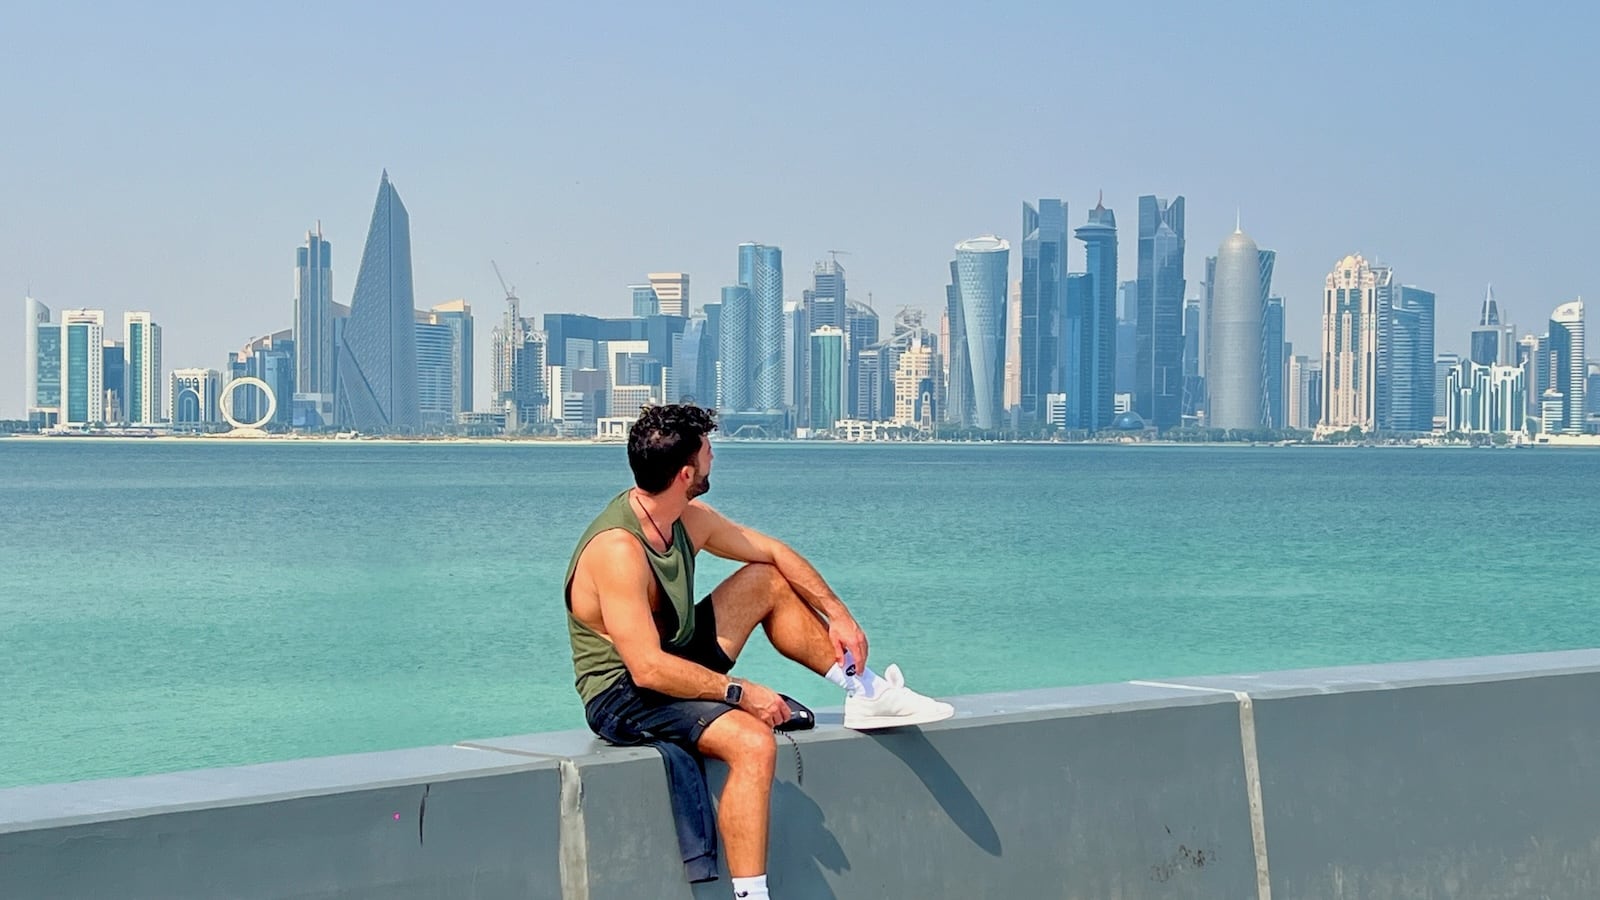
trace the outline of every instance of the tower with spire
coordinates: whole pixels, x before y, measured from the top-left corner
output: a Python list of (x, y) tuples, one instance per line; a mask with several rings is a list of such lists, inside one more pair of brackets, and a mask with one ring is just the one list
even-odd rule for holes
[(1496, 300), (1492, 283), (1486, 287), (1485, 297), (1482, 303), (1479, 323), (1471, 331), (1469, 359), (1474, 363), (1482, 366), (1515, 364), (1515, 326), (1503, 320), (1503, 313)]
[(1095, 207), (1089, 211), (1086, 224), (1075, 229), (1074, 236), (1085, 245), (1088, 291), (1079, 311), (1081, 325), (1073, 336), (1076, 342), (1075, 353), (1078, 359), (1079, 385), (1077, 398), (1068, 390), (1068, 413), (1077, 412), (1075, 426), (1091, 431), (1107, 427), (1114, 419), (1118, 270), (1117, 266), (1118, 246), (1117, 227), (1113, 211), (1105, 207), (1101, 190)]

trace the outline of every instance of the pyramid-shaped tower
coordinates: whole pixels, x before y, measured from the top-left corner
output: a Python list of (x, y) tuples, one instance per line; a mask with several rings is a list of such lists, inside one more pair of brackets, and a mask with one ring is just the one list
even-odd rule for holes
[(340, 424), (364, 433), (382, 434), (413, 433), (420, 427), (416, 341), (408, 214), (385, 171), (382, 176), (351, 304), (351, 312), (339, 341), (337, 369), (337, 408)]

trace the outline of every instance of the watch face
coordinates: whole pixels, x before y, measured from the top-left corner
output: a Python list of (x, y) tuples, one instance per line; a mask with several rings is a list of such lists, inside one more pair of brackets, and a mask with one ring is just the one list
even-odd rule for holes
[(742, 685), (736, 683), (732, 683), (727, 686), (725, 698), (729, 704), (736, 705), (742, 700)]

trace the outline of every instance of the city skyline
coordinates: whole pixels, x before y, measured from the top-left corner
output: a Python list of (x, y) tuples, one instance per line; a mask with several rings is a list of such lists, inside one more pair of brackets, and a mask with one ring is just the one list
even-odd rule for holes
[[(1229, 232), (1235, 210), (1281, 254), (1276, 281), (1294, 346), (1313, 346), (1321, 279), (1332, 260), (1353, 249), (1437, 293), (1440, 348), (1462, 353), (1483, 283), (1493, 281), (1511, 320), (1526, 328), (1550, 306), (1597, 289), (1581, 236), (1595, 178), (1576, 154), (1594, 143), (1595, 123), (1565, 114), (1564, 95), (1527, 86), (1582, 84), (1580, 29), (1548, 9), (1455, 17), (1358, 3), (1351, 14), (1383, 17), (1388, 35), (1416, 51), (1346, 70), (1338, 81), (1282, 76), (1324, 33), (1309, 11), (1284, 11), (1269, 22), (1247, 10), (1162, 12), (1162, 30), (1186, 34), (1144, 68), (1091, 67), (1074, 84), (1041, 88), (1029, 104), (979, 102), (968, 59), (953, 66), (943, 37), (955, 23), (998, 48), (992, 62), (1006, 72), (1005, 42), (1031, 33), (1092, 34), (1100, 46), (1132, 46), (1158, 24), (1148, 10), (1053, 10), (904, 18), (890, 10), (838, 10), (839, 23), (796, 10), (679, 21), (665, 10), (640, 10), (601, 30), (589, 12), (562, 10), (536, 28), (526, 11), (506, 10), (504, 23), (470, 10), (442, 25), (400, 8), (379, 26), (389, 47), (476, 50), (444, 77), (383, 68), (368, 16), (332, 10), (307, 47), (341, 62), (323, 76), (328, 102), (304, 110), (274, 61), (291, 25), (251, 10), (181, 22), (175, 13), (99, 15), (87, 31), (71, 9), (31, 8), (15, 16), (17, 90), (0, 101), (9, 123), (30, 140), (9, 145), (0, 178), (10, 214), (0, 229), (0, 291), (63, 309), (149, 310), (166, 325), (166, 359), (174, 366), (219, 366), (215, 350), (286, 327), (285, 251), (318, 218), (337, 252), (336, 299), (348, 303), (372, 171), (389, 164), (416, 215), (418, 305), (459, 297), (488, 310), (500, 295), (487, 259), (498, 258), (533, 316), (553, 310), (625, 315), (628, 286), (657, 271), (685, 271), (699, 281), (698, 306), (731, 281), (725, 247), (750, 239), (785, 248), (794, 273), (838, 248), (850, 251), (851, 286), (884, 312), (909, 304), (935, 313), (943, 291), (942, 252), (962, 236), (992, 231), (1018, 245), (1016, 202), (1054, 195), (1083, 210), (1101, 189), (1129, 226), (1138, 195), (1186, 196), (1189, 236), (1210, 248)], [(1376, 97), (1394, 139), (1330, 156), (1325, 110), (1356, 96)], [(682, 111), (679, 143), (646, 153), (622, 134), (666, 108)], [(830, 46), (877, 61), (865, 75), (819, 70), (801, 47), (825, 34)], [(785, 141), (825, 95), (850, 141)], [(662, 74), (639, 49), (669, 38), (734, 54), (684, 54), (684, 65)], [(730, 65), (761, 57), (774, 79), (764, 103), (753, 103), (756, 88), (725, 79)], [(0, 416), (21, 416), (19, 372), (0, 371)], [(281, 127), (300, 115), (322, 139), (316, 159), (288, 149), (302, 130)], [(793, 50), (739, 42), (738, 34), (780, 27), (794, 34)], [(406, 97), (454, 107), (429, 118), (388, 115)], [(951, 101), (979, 108), (981, 128), (948, 129)], [(1257, 87), (1220, 102), (1206, 84), (1231, 76)], [(89, 139), (88, 122), (127, 121), (116, 144)], [(515, 52), (483, 53), (523, 25), (533, 36)], [(1531, 202), (1540, 210), (1536, 228), (1500, 229)], [(175, 77), (221, 55), (229, 61), (206, 80)], [(22, 353), (22, 335), (0, 328), (0, 359)], [(1502, 46), (1504, 66), (1484, 67), (1470, 46)], [(761, 110), (734, 133), (723, 113), (735, 106)], [(1161, 119), (1128, 114), (1162, 90)], [(1123, 237), (1118, 271), (1134, 273), (1134, 239)], [(286, 159), (243, 178), (240, 159)], [(1238, 55), (1211, 52), (1224, 34), (1250, 49)], [(193, 248), (179, 258), (160, 249), (175, 234)], [(1072, 109), (1072, 116), (1025, 118), (1034, 107)], [(576, 127), (594, 108), (610, 111), (599, 128)], [(1198, 254), (1190, 254), (1184, 279), (1199, 283)], [(1205, 140), (1223, 126), (1246, 140)], [(1068, 270), (1082, 271), (1082, 247), (1073, 245)], [(1093, 128), (1096, 141), (1071, 139), (1080, 128)]]

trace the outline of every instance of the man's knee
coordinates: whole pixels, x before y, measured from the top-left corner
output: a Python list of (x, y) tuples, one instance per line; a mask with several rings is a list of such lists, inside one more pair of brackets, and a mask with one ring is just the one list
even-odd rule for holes
[(753, 716), (740, 710), (736, 710), (719, 717), (707, 730), (701, 742), (701, 749), (709, 755), (720, 758), (734, 768), (772, 770), (775, 766), (777, 749), (773, 732)]
[(764, 587), (773, 592), (789, 589), (789, 584), (780, 571), (775, 565), (767, 563), (748, 563), (739, 571), (739, 576), (756, 586)]

